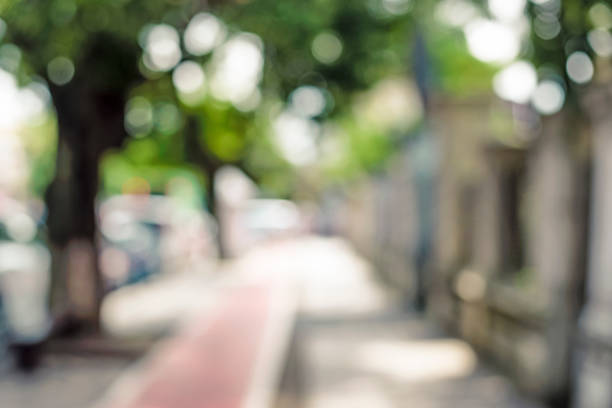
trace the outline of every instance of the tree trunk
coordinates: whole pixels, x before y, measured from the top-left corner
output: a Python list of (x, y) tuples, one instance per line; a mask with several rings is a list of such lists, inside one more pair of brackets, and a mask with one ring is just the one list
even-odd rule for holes
[(208, 211), (215, 221), (217, 226), (215, 237), (220, 258), (225, 258), (227, 254), (225, 248), (222, 224), (217, 202), (215, 178), (218, 170), (221, 166), (220, 160), (210, 154), (205, 147), (201, 145), (200, 139), (201, 127), (197, 118), (190, 115), (187, 119), (187, 123), (185, 131), (186, 143), (185, 142), (187, 160), (201, 168), (206, 175), (207, 179), (206, 194), (205, 198)]
[(98, 188), (98, 166), (99, 154), (91, 149), (91, 133), (78, 131), (80, 119), (67, 118), (62, 112), (64, 108), (61, 96), (55, 99), (58, 113), (59, 133), (56, 176), (48, 188), (46, 196), (48, 215), (47, 223), (53, 256), (52, 305), (54, 315), (62, 316), (72, 321), (78, 321), (93, 328), (97, 328), (100, 298), (102, 291), (97, 259), (95, 200)]
[(46, 202), (48, 210), (47, 224), (52, 255), (52, 312), (59, 320), (59, 330), (73, 327), (97, 330), (99, 323), (99, 311), (103, 290), (102, 280), (98, 264), (96, 202), (99, 185), (99, 162), (102, 155), (108, 148), (120, 146), (125, 138), (124, 122), (124, 109), (129, 89), (139, 77), (137, 69), (138, 50), (131, 45), (123, 43), (108, 35), (100, 34), (91, 39), (84, 51), (82, 60), (76, 63), (76, 74), (68, 84), (61, 86), (50, 85), (50, 89), (57, 115), (59, 134), (55, 177), (46, 192)]

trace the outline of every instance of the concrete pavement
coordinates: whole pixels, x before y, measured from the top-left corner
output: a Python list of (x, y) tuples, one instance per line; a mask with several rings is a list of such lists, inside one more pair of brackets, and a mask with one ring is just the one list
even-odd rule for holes
[(380, 284), (372, 267), (342, 240), (310, 237), (294, 241), (282, 242), (262, 247), (242, 259), (246, 269), (284, 276), (298, 288), (300, 307), (293, 342), (276, 408), (401, 408), (406, 407), (429, 408), (541, 408), (540, 404), (525, 397), (500, 373), (483, 362), (466, 342), (446, 335), (434, 325), (418, 314), (402, 311), (394, 294)]
[[(342, 240), (316, 237), (301, 238), (268, 243), (223, 266), (216, 275), (239, 286), (268, 281), (285, 287), (299, 307), (292, 343), (286, 363), (280, 394), (274, 408), (362, 408), (415, 407), (422, 408), (453, 407), (540, 408), (538, 404), (525, 398), (500, 373), (484, 364), (466, 343), (445, 335), (418, 315), (400, 311), (394, 294), (381, 285), (370, 265)], [(40, 372), (29, 378), (9, 374), (0, 376), (0, 406), (14, 408), (90, 408), (111, 384), (125, 378), (126, 372), (138, 372), (127, 368), (129, 361), (106, 359), (97, 360), (52, 356)], [(214, 280), (190, 277), (185, 283), (170, 284), (172, 296), (164, 296), (165, 302), (176, 298), (178, 303), (167, 305), (176, 316), (172, 319), (166, 307), (159, 308), (165, 326), (187, 325), (185, 318), (215, 310), (222, 286)], [(231, 372), (222, 369), (223, 361), (217, 361), (219, 369), (203, 370), (199, 353), (207, 351), (210, 340), (223, 350), (225, 334), (234, 325), (240, 326), (238, 308), (228, 322), (218, 321), (220, 337), (208, 339), (192, 358), (182, 355), (181, 360), (199, 362), (191, 365), (192, 372), (209, 385), (235, 377)], [(154, 391), (143, 399), (147, 407), (156, 406)], [(158, 296), (142, 296), (141, 310), (150, 312), (146, 304)], [(262, 360), (273, 361), (275, 355), (268, 350)], [(153, 348), (148, 358), (154, 360), (160, 348)], [(200, 382), (202, 389), (195, 388), (194, 397), (208, 386)], [(135, 381), (133, 387), (144, 387), (143, 382)], [(121, 327), (131, 327), (129, 322), (121, 321)], [(241, 302), (241, 296), (234, 296), (234, 302)], [(150, 323), (156, 320), (147, 314)], [(162, 290), (160, 285), (155, 285), (155, 290)], [(199, 406), (194, 399), (192, 406)]]

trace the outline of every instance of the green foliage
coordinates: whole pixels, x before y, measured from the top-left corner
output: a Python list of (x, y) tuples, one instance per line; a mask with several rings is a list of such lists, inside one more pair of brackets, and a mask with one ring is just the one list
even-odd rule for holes
[(193, 2), (189, 0), (65, 0), (5, 0), (0, 5), (0, 14), (8, 23), (10, 40), (16, 42), (26, 53), (34, 71), (38, 73), (43, 73), (49, 61), (56, 56), (65, 56), (78, 63), (85, 55), (89, 39), (100, 34), (106, 34), (136, 44), (139, 32), (145, 24), (155, 21), (165, 21), (176, 24), (184, 24), (186, 17), (193, 8)]
[[(265, 56), (261, 106), (254, 112), (246, 113), (209, 95), (198, 102), (187, 104), (176, 94), (169, 72), (152, 73), (140, 66), (127, 66), (143, 55), (138, 45), (143, 28), (149, 24), (165, 23), (174, 26), (181, 34), (193, 15), (202, 11), (202, 3), (190, 0), (0, 0), (0, 14), (8, 23), (8, 41), (18, 44), (24, 53), (25, 66), (29, 73), (47, 77), (48, 63), (58, 56), (66, 57), (74, 63), (79, 80), (73, 86), (90, 87), (128, 94), (142, 103), (140, 122), (128, 129), (131, 135), (121, 149), (107, 155), (103, 163), (103, 185), (110, 191), (118, 192), (124, 180), (141, 171), (151, 175), (146, 177), (154, 190), (164, 183), (154, 170), (189, 169), (193, 166), (186, 143), (187, 121), (193, 119), (198, 123), (197, 145), (204, 155), (218, 162), (239, 164), (255, 176), (265, 190), (272, 194), (290, 195), (297, 171), (281, 156), (274, 142), (272, 121), (279, 110), (271, 106), (287, 99), (293, 90), (302, 85), (315, 85), (329, 94), (329, 108), (314, 120), (335, 122), (345, 133), (343, 158), (331, 166), (322, 165), (337, 180), (377, 168), (392, 150), (389, 135), (376, 126), (363, 124), (351, 110), (356, 94), (386, 77), (408, 75), (411, 69), (410, 59), (415, 22), (435, 1), (413, 2), (414, 11), (394, 14), (384, 9), (382, 0), (362, 0), (347, 2), (340, 0), (287, 1), (253, 0), (246, 2), (213, 2), (209, 11), (223, 18), (231, 33), (242, 31), (255, 33), (263, 40)], [(474, 74), (473, 82), (451, 80), (450, 67), (467, 70), (469, 63), (451, 35), (435, 37), (432, 43), (441, 61), (445, 55), (452, 55), (452, 61), (440, 69), (444, 76), (443, 86), (460, 93), (477, 88), (475, 84), (489, 73), (483, 68)], [(205, 67), (211, 55), (196, 57), (185, 52), (183, 57)], [(115, 55), (122, 48), (127, 54), (120, 65)], [(131, 75), (138, 68), (143, 75), (135, 82)]]
[[(237, 24), (242, 30), (254, 32), (263, 39), (266, 50), (266, 69), (263, 86), (274, 91), (284, 98), (294, 89), (305, 84), (327, 87), (332, 93), (340, 111), (350, 102), (350, 94), (356, 90), (367, 88), (373, 83), (388, 75), (407, 72), (407, 57), (411, 48), (412, 19), (410, 15), (392, 16), (378, 14), (372, 5), (378, 5), (377, 1), (361, 1), (322, 0), (306, 2), (295, 0), (280, 1), (270, 0), (253, 0), (242, 6), (230, 5), (218, 9), (224, 20)], [(320, 33), (330, 33), (338, 38), (342, 45), (342, 52), (337, 60), (325, 63), (313, 55), (313, 42)]]
[(568, 58), (573, 52), (580, 51), (590, 55), (592, 60), (600, 59), (602, 62), (610, 57), (601, 58), (597, 56), (587, 39), (590, 31), (594, 29), (599, 29), (608, 33), (612, 25), (612, 20), (600, 27), (591, 17), (610, 20), (610, 1), (586, 0), (559, 0), (557, 9), (553, 10), (553, 14), (558, 18), (559, 26), (558, 33), (550, 38), (544, 38), (538, 33), (537, 24), (542, 22), (541, 17), (551, 12), (544, 7), (534, 4), (529, 4), (528, 11), (532, 27), (530, 38), (531, 53), (529, 57), (538, 69), (541, 76), (555, 78), (564, 83), (567, 96), (573, 109), (581, 110), (579, 100), (585, 88), (584, 84), (577, 84), (571, 80), (566, 69)]
[(323, 185), (333, 185), (357, 178), (368, 172), (376, 171), (393, 150), (392, 140), (377, 126), (365, 123), (358, 123), (348, 115), (336, 121), (333, 129), (326, 133), (324, 143), (330, 145), (331, 152), (327, 152), (328, 157), (323, 159), (322, 167)]
[(181, 164), (175, 165), (164, 163), (143, 161), (141, 157), (133, 157), (134, 150), (126, 149), (133, 154), (127, 153), (110, 152), (103, 158), (101, 167), (102, 171), (101, 177), (104, 188), (103, 195), (112, 195), (132, 192), (130, 185), (139, 180), (144, 180), (149, 191), (154, 194), (166, 194), (176, 180), (181, 180), (190, 185), (195, 194), (189, 200), (195, 205), (202, 205), (202, 191), (201, 187), (204, 183), (203, 177), (198, 169)]
[(56, 123), (53, 117), (46, 115), (41, 121), (26, 127), (21, 131), (21, 135), (28, 160), (31, 165), (29, 183), (30, 188), (35, 196), (42, 197), (47, 186), (54, 176), (55, 172), (55, 160), (57, 137)]
[(457, 30), (438, 26), (434, 29), (427, 30), (428, 43), (435, 69), (437, 86), (443, 92), (459, 97), (487, 94), (491, 92), (492, 79), (496, 71), (495, 67), (488, 65), (477, 60), (469, 54), (463, 34)]

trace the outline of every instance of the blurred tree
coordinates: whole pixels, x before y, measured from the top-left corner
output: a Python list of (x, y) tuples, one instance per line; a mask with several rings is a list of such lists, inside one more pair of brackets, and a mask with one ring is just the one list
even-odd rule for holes
[[(317, 0), (312, 2), (261, 0), (229, 2), (181, 0), (1, 0), (0, 15), (8, 23), (8, 38), (22, 50), (28, 73), (46, 79), (55, 107), (59, 131), (55, 177), (46, 192), (49, 234), (54, 251), (55, 293), (65, 306), (68, 315), (95, 325), (101, 293), (95, 247), (96, 222), (94, 201), (99, 189), (99, 161), (108, 149), (117, 149), (129, 163), (145, 166), (182, 166), (188, 161), (203, 169), (208, 181), (208, 204), (214, 212), (214, 173), (223, 163), (235, 163), (271, 191), (290, 194), (293, 176), (288, 158), (281, 159), (274, 142), (269, 136), (276, 124), (269, 120), (300, 104), (291, 100), (298, 87), (315, 86), (325, 98), (324, 108), (301, 115), (300, 122), (288, 115), (289, 125), (310, 126), (329, 118), (338, 122), (348, 136), (346, 170), (375, 168), (390, 151), (380, 130), (359, 127), (358, 113), (351, 108), (357, 93), (388, 76), (406, 76), (414, 12), (421, 16), (433, 1), (391, 0), (366, 0), (347, 3), (340, 0)], [(212, 10), (229, 23), (229, 40), (202, 44), (207, 28), (195, 28), (195, 43), (187, 38), (193, 16), (204, 9)], [(202, 65), (207, 65), (205, 80), (211, 75), (211, 89), (222, 89), (233, 82), (241, 85), (222, 98), (218, 93), (193, 101), (183, 90), (201, 75)], [(224, 82), (216, 76), (231, 53), (250, 79), (256, 78), (254, 89), (240, 83), (231, 69)], [(94, 284), (85, 302), (78, 302), (66, 288), (79, 287), (69, 281), (83, 275)], [(70, 262), (65, 252), (76, 242), (86, 260), (76, 265)], [(264, 49), (263, 81), (258, 89), (258, 60), (252, 48)], [(257, 36), (240, 33), (234, 27), (251, 32)], [(254, 60), (243, 59), (246, 52)], [(184, 56), (191, 61), (180, 63)]]
[[(535, 110), (544, 115), (554, 114), (565, 106), (575, 112), (581, 109), (578, 102), (589, 83), (599, 75), (610, 78), (609, 59), (612, 54), (612, 8), (609, 1), (593, 0), (539, 0), (508, 2), (497, 0), (480, 0), (464, 1), (442, 0), (437, 10), (444, 20), (455, 28), (431, 31), (434, 37), (445, 31), (463, 32), (470, 44), (469, 32), (478, 24), (483, 27), (489, 24), (482, 33), (498, 31), (500, 35), (507, 36), (499, 30), (512, 31), (519, 37), (516, 44), (505, 43), (505, 49), (516, 47), (516, 54), (508, 60), (491, 60), (477, 68), (473, 63), (476, 59), (466, 53), (458, 60), (457, 54), (446, 48), (441, 49), (442, 59), (451, 70), (463, 68), (469, 60), (470, 70), (463, 69), (468, 75), (463, 77), (463, 83), (469, 85), (469, 73), (481, 73), (482, 84), (490, 88), (494, 73), (518, 60), (528, 61), (535, 69), (540, 92), (535, 89), (530, 100), (512, 100), (517, 103), (531, 103)], [(474, 45), (481, 50), (469, 50), (472, 54), (496, 52), (496, 48), (505, 51), (502, 45), (482, 41)], [(523, 66), (513, 81), (531, 82)], [(464, 50), (466, 42), (461, 34), (457, 38)], [(539, 106), (537, 95), (551, 106)]]
[[(340, 2), (319, 2), (307, 6), (298, 1), (280, 4), (265, 0), (255, 0), (244, 4), (220, 3), (211, 10), (226, 20), (228, 29), (218, 17), (205, 13), (195, 15), (182, 33), (184, 61), (174, 70), (173, 75), (147, 71), (148, 80), (132, 92), (133, 99), (149, 112), (148, 119), (136, 128), (129, 144), (141, 144), (141, 139), (153, 140), (160, 146), (166, 145), (164, 140), (172, 140), (172, 155), (165, 147), (158, 151), (160, 156), (153, 159), (158, 164), (169, 160), (175, 163), (191, 162), (203, 169), (207, 180), (208, 205), (214, 214), (214, 174), (221, 165), (228, 163), (236, 165), (257, 181), (268, 194), (287, 197), (296, 190), (296, 173), (274, 142), (274, 118), (291, 107), (291, 96), (298, 88), (309, 87), (317, 89), (324, 99), (324, 107), (307, 117), (307, 124), (339, 118), (351, 135), (347, 171), (338, 171), (338, 175), (351, 173), (350, 168), (360, 171), (377, 166), (385, 158), (384, 136), (348, 123), (357, 120), (350, 104), (356, 92), (391, 74), (404, 75), (407, 71), (405, 61), (409, 46), (411, 2), (400, 0), (389, 2), (358, 2), (349, 6)], [(249, 94), (245, 100), (233, 100), (214, 90), (220, 57), (228, 51), (226, 46), (239, 37), (262, 42), (265, 60), (263, 81), (255, 91), (256, 101), (250, 108)], [(177, 78), (188, 67), (194, 78), (200, 75), (209, 85), (202, 95), (192, 89), (193, 95), (185, 95)], [(220, 33), (222, 39), (201, 50), (194, 50), (190, 33), (192, 24), (202, 30), (213, 30), (208, 35), (212, 37)], [(178, 111), (180, 123), (174, 130), (175, 135), (169, 137), (159, 125), (168, 108)], [(258, 37), (249, 37), (233, 27), (249, 30)], [(245, 66), (253, 63), (245, 57), (239, 61)]]
[(531, 27), (529, 40), (530, 50), (529, 58), (537, 68), (540, 80), (552, 80), (562, 86), (570, 109), (576, 111), (581, 109), (580, 99), (589, 84), (599, 74), (602, 80), (609, 80), (610, 72), (610, 57), (612, 53), (612, 36), (609, 31), (612, 26), (612, 9), (609, 1), (587, 0), (550, 0), (539, 2), (530, 2), (527, 8)]
[[(141, 28), (150, 21), (163, 19), (179, 23), (183, 14), (192, 13), (197, 4), (190, 1), (136, 0), (118, 1), (26, 0), (6, 0), (0, 3), (0, 14), (8, 23), (8, 39), (21, 49), (25, 56), (24, 61), (31, 74), (43, 77), (49, 85), (56, 113), (59, 130), (55, 178), (47, 189), (48, 229), (54, 255), (54, 293), (65, 310), (58, 311), (71, 320), (76, 317), (78, 321), (95, 326), (98, 320), (98, 307), (101, 291), (95, 246), (96, 223), (94, 202), (98, 189), (98, 163), (103, 152), (108, 148), (120, 146), (125, 137), (124, 122), (124, 107), (129, 90), (142, 79), (139, 67), (140, 51), (136, 41)], [(66, 250), (76, 241), (86, 264), (74, 265), (66, 256)], [(89, 293), (73, 293), (79, 289), (90, 288)], [(84, 285), (69, 280), (89, 281)]]
[[(269, 0), (252, 0), (241, 5), (229, 7), (222, 5), (216, 9), (221, 17), (261, 37), (265, 45), (266, 66), (262, 86), (267, 97), (271, 95), (283, 102), (273, 116), (287, 122), (294, 121), (296, 128), (324, 124), (320, 131), (314, 131), (320, 159), (314, 170), (309, 165), (297, 164), (298, 169), (303, 166), (317, 174), (309, 176), (298, 170), (298, 177), (305, 181), (304, 177), (319, 186), (347, 181), (366, 171), (378, 168), (392, 151), (390, 135), (363, 117), (363, 112), (353, 108), (367, 90), (386, 78), (408, 76), (411, 68), (409, 62), (415, 18), (431, 5), (429, 1), (417, 3), (411, 0), (363, 0), (348, 3), (340, 0), (318, 0), (305, 3), (295, 0), (280, 2)], [(324, 108), (311, 115), (299, 113), (298, 91), (312, 87), (319, 90), (325, 99)], [(300, 121), (294, 117), (296, 113), (306, 120)], [(330, 148), (335, 152), (330, 159)]]

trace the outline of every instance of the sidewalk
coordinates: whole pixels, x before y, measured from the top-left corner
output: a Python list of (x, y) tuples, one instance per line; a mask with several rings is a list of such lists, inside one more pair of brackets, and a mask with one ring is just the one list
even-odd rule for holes
[(343, 320), (301, 319), (296, 330), (293, 357), (288, 370), (292, 378), (286, 379), (277, 408), (400, 408), (407, 407), (430, 408), (541, 408), (538, 404), (523, 397), (504, 376), (480, 362), (471, 348), (462, 341), (446, 337), (417, 316), (390, 311), (385, 314)]
[[(369, 264), (359, 256), (343, 240), (315, 237), (305, 237), (298, 239), (269, 243), (224, 266), (219, 272), (229, 284), (219, 284), (216, 279), (190, 280), (171, 286), (172, 297), (162, 296), (170, 304), (170, 299), (182, 299), (172, 311), (181, 315), (193, 314), (200, 323), (184, 327), (189, 336), (173, 335), (161, 345), (151, 349), (144, 362), (128, 368), (129, 360), (93, 359), (65, 356), (50, 356), (40, 372), (26, 378), (16, 374), (0, 376), (0, 406), (14, 408), (85, 408), (93, 406), (143, 408), (174, 406), (178, 408), (197, 407), (245, 406), (235, 393), (220, 395), (236, 384), (237, 394), (269, 388), (282, 365), (277, 359), (287, 357), (277, 403), (269, 404), (270, 395), (259, 394), (259, 400), (278, 408), (445, 408), (540, 408), (536, 404), (524, 398), (501, 374), (485, 365), (465, 342), (448, 337), (417, 315), (400, 312), (392, 295), (379, 285)], [(285, 354), (274, 338), (265, 341), (271, 345), (257, 351), (258, 316), (264, 316), (258, 292), (243, 291), (257, 283), (272, 282), (294, 298), (288, 303), (299, 305), (290, 353)], [(113, 405), (117, 391), (125, 390), (126, 379), (132, 397), (126, 405)], [(259, 355), (253, 377), (248, 380), (242, 367), (254, 365), (254, 353)], [(149, 308), (144, 308), (151, 320), (141, 329), (155, 327)], [(263, 387), (260, 372), (267, 372), (269, 379)], [(132, 328), (131, 322), (123, 321), (116, 328)], [(233, 346), (244, 349), (246, 354), (234, 355)], [(161, 315), (167, 323), (169, 309), (165, 306)], [(254, 343), (238, 334), (245, 329)], [(170, 349), (170, 359), (163, 358)], [(190, 397), (180, 403), (182, 395)], [(189, 394), (182, 392), (189, 386)], [(159, 300), (161, 291), (154, 297)]]
[(444, 334), (417, 314), (401, 312), (393, 298), (378, 284), (372, 268), (344, 242), (336, 239), (306, 238), (296, 242), (280, 243), (263, 248), (247, 256), (242, 262), (255, 267), (261, 273), (286, 275), (299, 289), (301, 306), (285, 376), (276, 408), (401, 408), (406, 407), (429, 408), (541, 408), (539, 404), (526, 398), (518, 392), (502, 374), (484, 364), (467, 343)]

